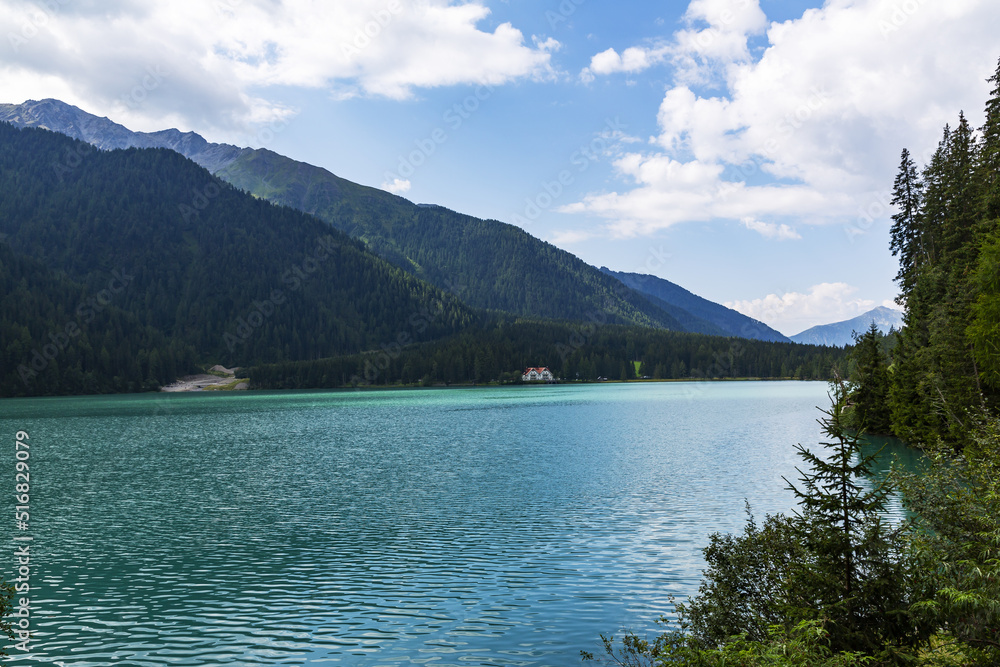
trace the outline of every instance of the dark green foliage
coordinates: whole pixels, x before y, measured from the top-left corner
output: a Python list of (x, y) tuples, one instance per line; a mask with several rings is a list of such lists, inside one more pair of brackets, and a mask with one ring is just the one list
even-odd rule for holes
[(965, 664), (1000, 665), (1000, 421), (990, 419), (977, 427), (964, 456), (956, 458), (949, 448), (933, 448), (928, 452), (933, 467), (924, 474), (903, 476), (906, 502), (917, 518), (915, 529), (915, 551), (922, 566), (917, 571), (932, 594), (916, 609), (958, 642), (968, 658)]
[[(601, 636), (605, 653), (612, 662), (623, 667), (859, 667), (873, 664), (872, 658), (856, 652), (833, 652), (829, 646), (829, 634), (821, 622), (804, 621), (790, 630), (777, 626), (769, 627), (765, 640), (754, 640), (743, 634), (732, 637), (724, 645), (708, 647), (691, 635), (676, 631), (664, 633), (650, 641), (628, 632), (616, 646), (613, 636)], [(593, 654), (581, 651), (584, 660), (594, 660)]]
[(886, 349), (886, 342), (890, 337), (882, 334), (874, 322), (864, 334), (855, 334), (855, 343), (851, 355), (850, 388), (849, 397), (850, 409), (848, 420), (851, 426), (872, 434), (891, 434), (891, 417), (888, 406), (890, 379), (888, 368), (889, 355)]
[(853, 650), (875, 655), (894, 648), (914, 645), (931, 634), (917, 627), (909, 612), (909, 605), (915, 600), (901, 536), (881, 518), (889, 488), (883, 485), (867, 491), (861, 480), (871, 475), (876, 455), (863, 453), (859, 437), (848, 432), (844, 414), (848, 390), (843, 383), (835, 383), (831, 408), (821, 422), (824, 434), (832, 440), (822, 443), (826, 450), (823, 455), (817, 455), (798, 445), (798, 454), (809, 466), (809, 472), (801, 472), (800, 487), (789, 484), (802, 509), (792, 524), (808, 556), (791, 564), (788, 582), (788, 615), (793, 621), (826, 619), (832, 649), (837, 651)]
[[(4, 634), (11, 640), (17, 640), (14, 630), (14, 626), (15, 620), (11, 613), (14, 611), (15, 589), (14, 585), (0, 578), (0, 633)], [(0, 647), (0, 657), (7, 657), (9, 649), (5, 645)]]
[(808, 554), (799, 537), (793, 518), (782, 515), (768, 516), (759, 528), (747, 506), (748, 521), (741, 535), (715, 533), (709, 537), (709, 544), (704, 551), (706, 567), (698, 595), (682, 607), (693, 634), (708, 645), (720, 645), (741, 634), (751, 641), (765, 642), (768, 638), (772, 627), (786, 625), (786, 585), (789, 579), (791, 564), (805, 560)]
[(821, 423), (829, 442), (822, 443), (824, 450), (820, 455), (798, 445), (798, 454), (808, 466), (797, 486), (789, 486), (798, 499), (799, 511), (791, 516), (769, 516), (759, 528), (751, 515), (741, 535), (713, 535), (704, 552), (707, 566), (698, 594), (688, 603), (677, 605), (682, 632), (667, 632), (652, 642), (644, 642), (629, 634), (618, 648), (607, 638), (604, 650), (621, 665), (788, 665), (861, 664), (868, 660), (883, 664), (903, 664), (915, 657), (931, 635), (935, 625), (910, 610), (923, 591), (900, 531), (882, 521), (889, 486), (867, 489), (863, 479), (871, 474), (875, 456), (863, 454), (861, 440), (847, 431), (844, 419), (847, 386), (836, 382), (831, 407)]
[(904, 303), (906, 295), (911, 292), (916, 276), (917, 267), (929, 260), (928, 252), (922, 245), (923, 240), (920, 228), (920, 214), (923, 197), (923, 185), (917, 173), (916, 166), (907, 149), (902, 151), (900, 170), (894, 182), (892, 203), (900, 210), (892, 216), (894, 222), (891, 231), (890, 247), (894, 256), (899, 256), (900, 267), (896, 279), (900, 286), (901, 292), (900, 303)]
[(995, 344), (997, 281), (993, 279), (993, 254), (979, 258), (983, 248), (991, 248), (998, 238), (997, 220), (989, 218), (996, 177), (995, 136), (997, 92), (987, 107), (988, 119), (983, 138), (977, 138), (963, 114), (955, 128), (946, 127), (938, 148), (918, 180), (914, 166), (905, 152), (894, 192), (899, 211), (894, 217), (891, 248), (900, 258), (899, 284), (906, 305), (905, 324), (893, 355), (890, 403), (893, 431), (911, 443), (928, 443), (940, 437), (958, 449), (968, 444), (970, 412), (997, 401), (997, 388), (980, 382), (981, 373), (989, 374), (995, 360), (990, 346)]
[(991, 392), (1000, 392), (1000, 234), (985, 242), (981, 250), (971, 285), (977, 300), (972, 304), (972, 320), (966, 332), (973, 348), (973, 357), (982, 381)]
[(105, 306), (101, 291), (90, 291), (82, 284), (50, 271), (41, 262), (16, 255), (9, 246), (0, 245), (0, 395), (10, 396), (67, 393), (75, 394), (142, 391), (155, 388), (194, 368), (194, 351), (182, 344), (169, 342), (163, 334), (117, 306), (111, 293), (111, 302)]
[(861, 480), (870, 474), (875, 456), (862, 454), (861, 441), (847, 431), (844, 416), (847, 388), (839, 383), (834, 385), (833, 405), (821, 423), (830, 441), (821, 443), (825, 451), (819, 455), (799, 445), (798, 454), (809, 467), (801, 473), (800, 486), (789, 485), (798, 500), (799, 512), (792, 516), (770, 516), (759, 529), (751, 517), (741, 536), (714, 535), (705, 553), (708, 566), (699, 594), (681, 611), (688, 616), (693, 634), (707, 646), (723, 645), (741, 633), (750, 641), (767, 642), (771, 626), (782, 626), (787, 633), (804, 621), (823, 624), (831, 651), (858, 651), (874, 657), (918, 644), (929, 632), (919, 629), (908, 611), (914, 592), (901, 536), (881, 519), (888, 489), (882, 486), (868, 491)]
[(988, 81), (993, 86), (985, 108), (985, 122), (981, 130), (982, 137), (978, 163), (978, 177), (981, 183), (983, 201), (982, 205), (985, 219), (995, 221), (1000, 220), (1000, 59), (996, 71)]
[(367, 353), (301, 363), (289, 363), (254, 367), (248, 373), (255, 388), (308, 388), (424, 383), (462, 383), (518, 380), (525, 367), (546, 366), (565, 381), (634, 378), (634, 354), (641, 360), (643, 369), (660, 368), (657, 379), (780, 378), (796, 373), (800, 379), (826, 379), (845, 362), (845, 354), (841, 349), (707, 336), (625, 326), (521, 321), (499, 318), (491, 327), (470, 329), (446, 340), (403, 348), (393, 339)]

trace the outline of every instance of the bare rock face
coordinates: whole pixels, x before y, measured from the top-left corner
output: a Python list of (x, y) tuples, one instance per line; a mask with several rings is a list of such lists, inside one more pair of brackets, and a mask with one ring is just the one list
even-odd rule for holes
[(250, 152), (254, 149), (236, 147), (228, 144), (212, 144), (196, 133), (169, 129), (151, 133), (135, 132), (105, 117), (97, 117), (74, 106), (55, 99), (29, 100), (21, 104), (0, 104), (0, 121), (5, 121), (19, 127), (37, 127), (52, 130), (91, 144), (102, 150), (134, 148), (166, 148), (179, 152), (213, 173), (227, 166), (245, 152)]

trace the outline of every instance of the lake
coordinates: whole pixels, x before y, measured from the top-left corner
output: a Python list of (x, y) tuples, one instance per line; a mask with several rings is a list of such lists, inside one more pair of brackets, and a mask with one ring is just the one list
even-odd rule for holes
[[(11, 649), (11, 664), (96, 665), (580, 665), (579, 650), (598, 651), (600, 633), (651, 632), (673, 597), (696, 592), (708, 534), (740, 530), (746, 498), (759, 518), (794, 504), (781, 476), (796, 478), (794, 444), (816, 445), (820, 438), (818, 406), (828, 406), (825, 382), (720, 382), (565, 385), (352, 392), (209, 393), (0, 400), (0, 424), (10, 447), (8, 483), (14, 491), (14, 434), (21, 429), (30, 435), (30, 526), (19, 532), (10, 519), (8, 554), (17, 548), (12, 536), (31, 536), (31, 654)], [(13, 493), (3, 493), (9, 518), (14, 514)]]

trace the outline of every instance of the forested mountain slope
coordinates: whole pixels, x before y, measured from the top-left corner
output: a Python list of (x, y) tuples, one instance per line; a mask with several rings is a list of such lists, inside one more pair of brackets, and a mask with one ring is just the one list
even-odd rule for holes
[(644, 294), (665, 304), (664, 309), (674, 314), (689, 331), (761, 340), (781, 342), (790, 342), (787, 337), (763, 323), (736, 311), (694, 294), (680, 286), (662, 278), (646, 274), (618, 272), (602, 267), (602, 271), (617, 278), (626, 285)]
[(105, 118), (98, 118), (55, 99), (0, 105), (0, 118), (22, 126), (39, 126), (67, 134), (103, 148), (162, 146), (176, 150), (198, 162), (226, 181), (261, 198), (304, 211), (363, 241), (370, 250), (417, 276), (457, 296), (473, 307), (525, 316), (577, 320), (595, 320), (686, 330), (676, 319), (646, 298), (567, 252), (534, 237), (515, 226), (492, 220), (483, 220), (435, 206), (420, 206), (384, 191), (347, 181), (321, 168), (287, 158), (269, 150), (241, 148), (225, 144), (211, 144), (197, 134), (168, 130), (152, 133), (135, 133)]
[[(4, 392), (45, 393), (44, 384), (22, 382), (16, 369), (48, 342), (48, 332), (60, 331), (77, 318), (88, 340), (97, 335), (97, 319), (85, 323), (77, 308), (81, 299), (98, 299), (100, 307), (134, 319), (138, 327), (122, 326), (112, 346), (126, 346), (135, 358), (145, 349), (145, 366), (128, 370), (130, 387), (164, 381), (171, 370), (149, 365), (155, 349), (162, 360), (168, 349), (178, 373), (193, 360), (233, 365), (316, 358), (370, 349), (399, 339), (428, 340), (459, 331), (479, 317), (459, 301), (369, 253), (361, 243), (300, 212), (259, 200), (221, 181), (181, 155), (166, 149), (132, 149), (103, 152), (59, 134), (0, 123), (0, 230), (8, 247), (4, 267), (7, 280), (39, 296), (38, 306), (17, 299), (16, 310), (4, 309), (3, 318), (23, 328), (4, 337)], [(84, 375), (95, 370), (85, 356), (77, 359), (62, 351), (56, 361)]]

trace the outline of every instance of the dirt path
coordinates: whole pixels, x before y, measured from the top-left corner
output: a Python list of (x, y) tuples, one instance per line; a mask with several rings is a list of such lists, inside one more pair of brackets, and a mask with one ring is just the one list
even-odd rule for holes
[(191, 375), (182, 377), (173, 383), (161, 388), (161, 392), (182, 392), (210, 390), (217, 390), (227, 387), (232, 390), (239, 390), (248, 389), (249, 383), (245, 381), (230, 387), (236, 380), (236, 372), (239, 368), (228, 369), (222, 366), (217, 365), (208, 370), (219, 373), (225, 373), (225, 376), (206, 374)]

